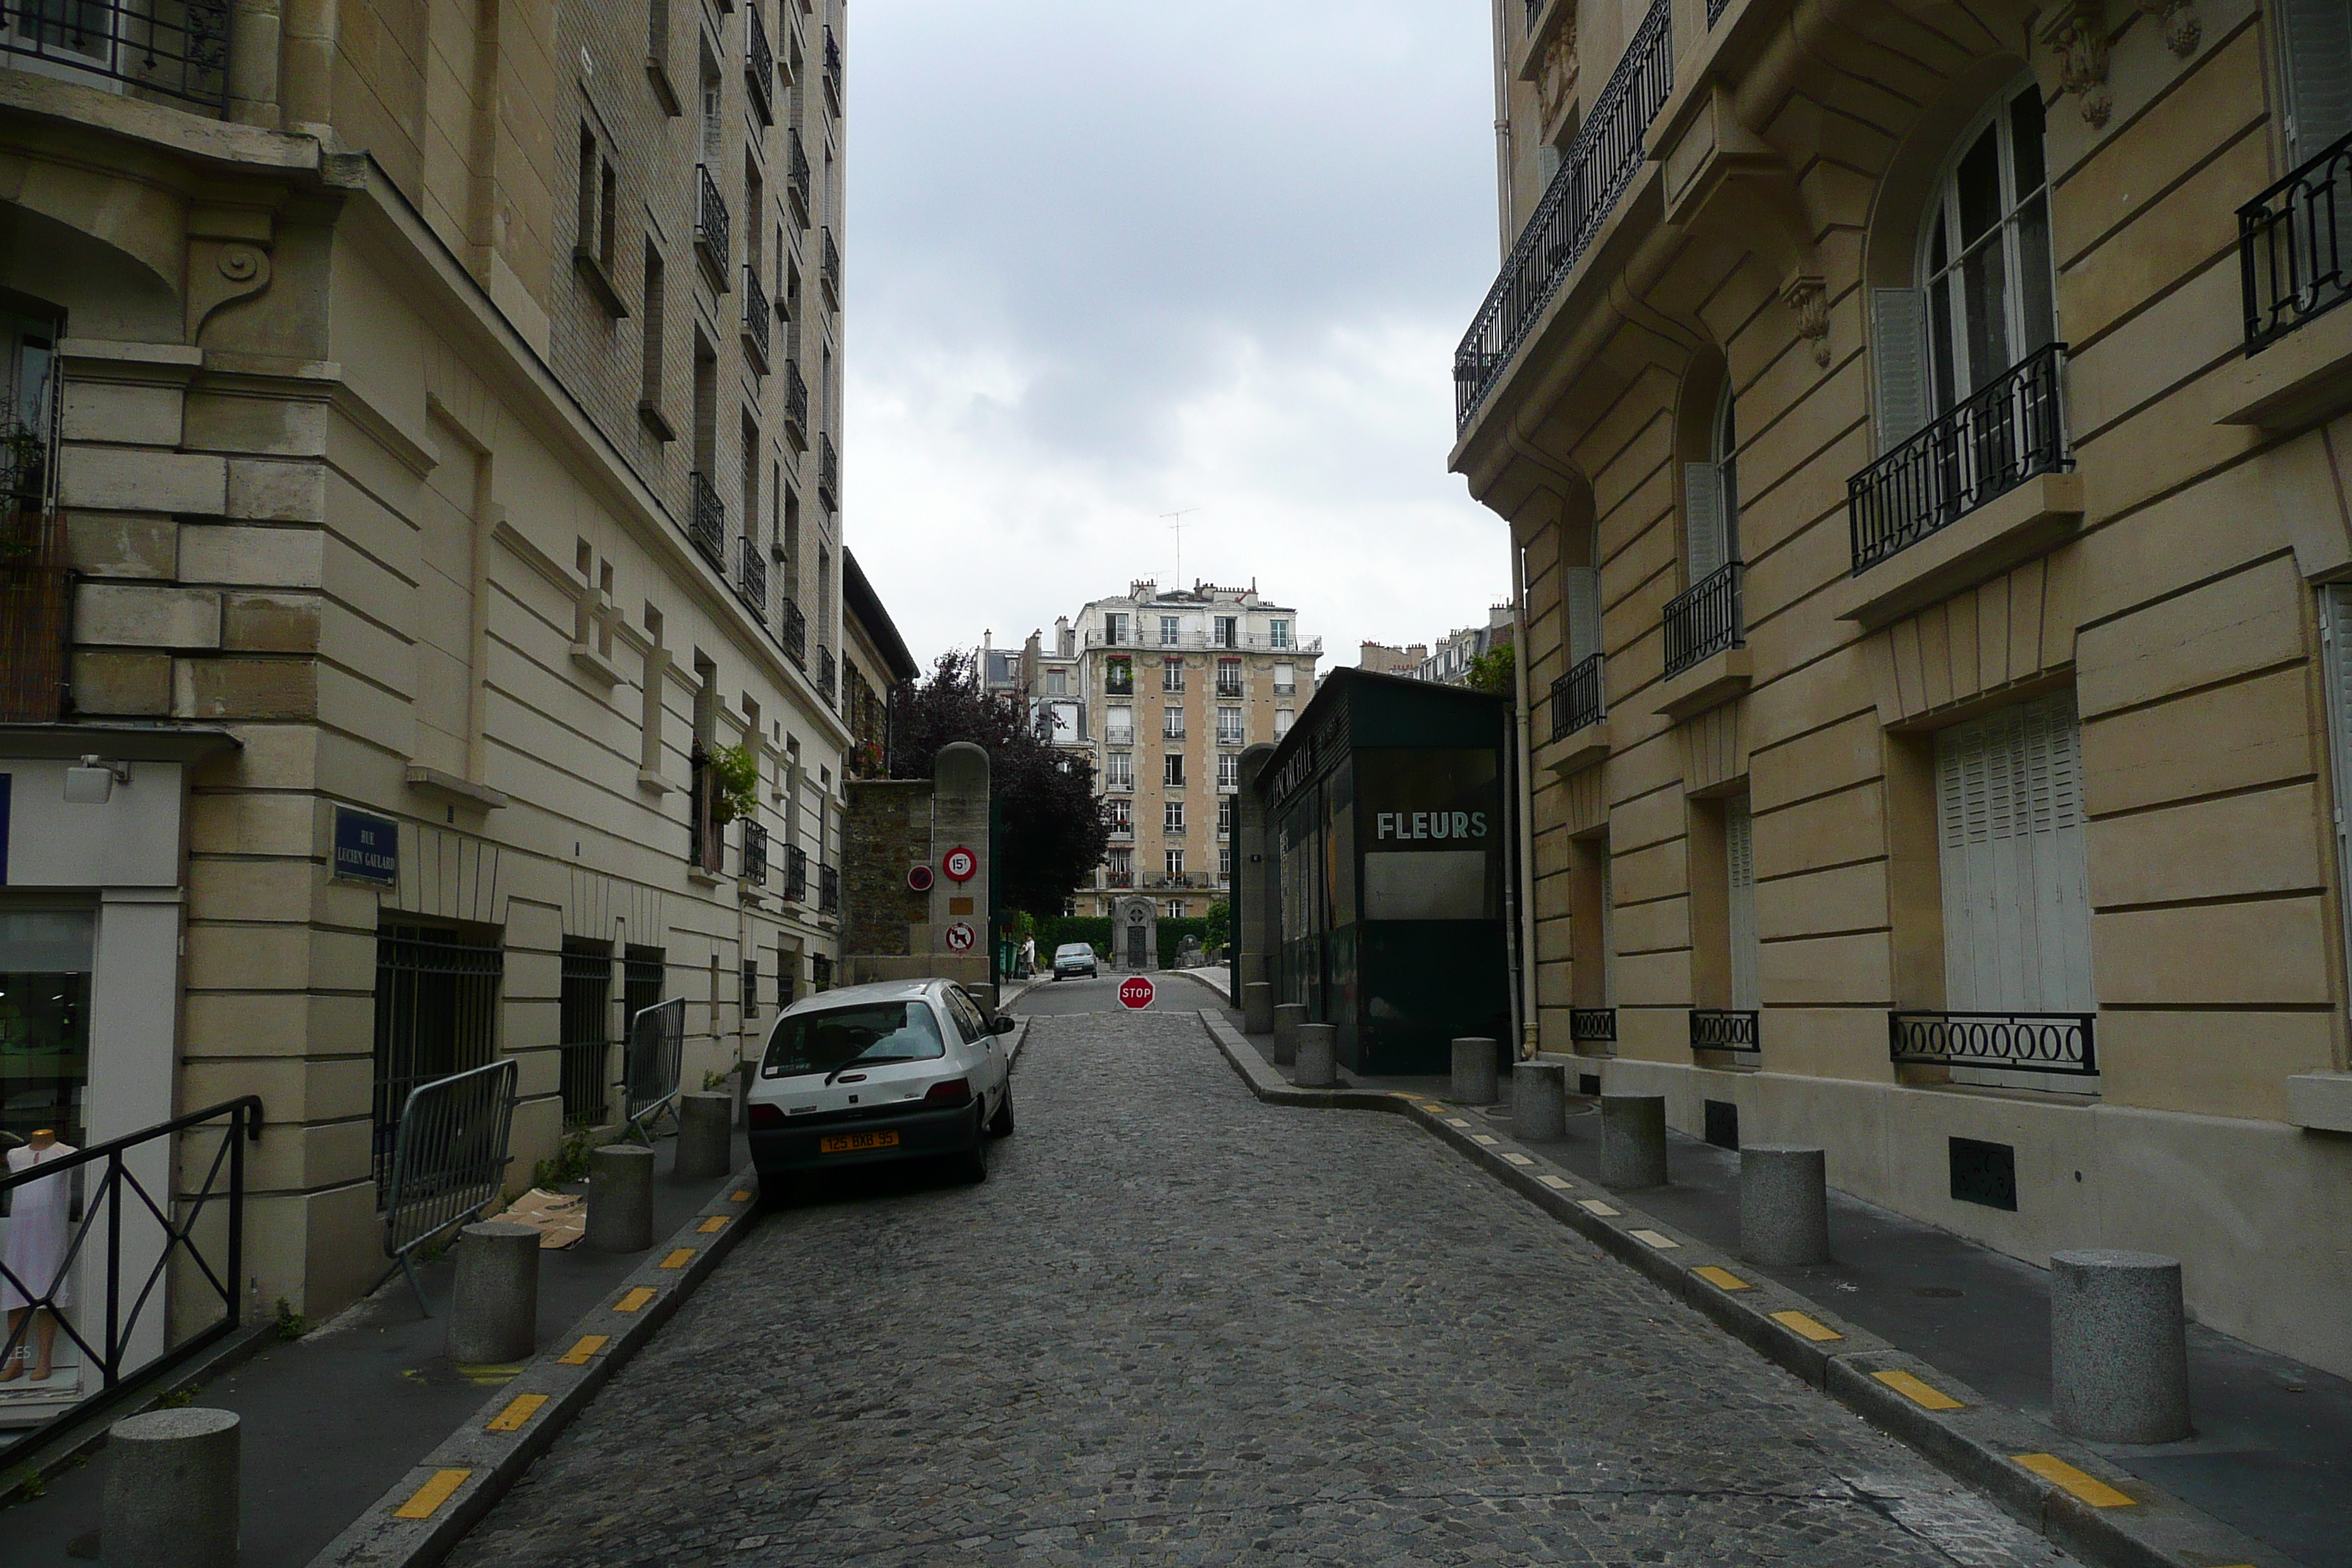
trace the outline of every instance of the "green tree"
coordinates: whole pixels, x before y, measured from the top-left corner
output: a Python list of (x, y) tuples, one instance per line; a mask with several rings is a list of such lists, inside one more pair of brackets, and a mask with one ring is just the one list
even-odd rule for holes
[(1507, 699), (1514, 696), (1515, 663), (1514, 648), (1505, 643), (1473, 659), (1465, 682), (1471, 689)]

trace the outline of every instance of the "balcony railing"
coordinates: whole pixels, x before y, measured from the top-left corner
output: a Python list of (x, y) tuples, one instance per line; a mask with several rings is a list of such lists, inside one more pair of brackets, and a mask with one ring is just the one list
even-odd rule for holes
[(789, 131), (789, 189), (795, 204), (800, 225), (804, 228), (809, 217), (813, 174), (800, 131), (795, 127)]
[(1594, 653), (1555, 679), (1551, 688), (1551, 736), (1559, 739), (1597, 721), (1605, 716), (1603, 688), (1604, 657)]
[(1249, 634), (1226, 642), (1199, 631), (1187, 631), (1174, 643), (1163, 641), (1156, 632), (1148, 637), (1140, 632), (1131, 632), (1114, 639), (1100, 629), (1086, 632), (1082, 642), (1087, 648), (1131, 648), (1165, 651), (1170, 648), (1237, 650), (1308, 655), (1321, 653), (1323, 638), (1291, 638), (1276, 641), (1265, 634)]
[(829, 435), (820, 434), (817, 441), (819, 456), (818, 489), (819, 499), (829, 511), (839, 511), (840, 466), (838, 454)]
[(1857, 575), (2037, 475), (2073, 468), (2063, 414), (2060, 382), (2066, 345), (2053, 342), (2042, 347), (1848, 480), (1853, 574)]
[(1669, 0), (1654, 0), (1507, 259), (1454, 358), (1458, 426), (1464, 428), (1546, 306), (1581, 258), (1644, 162), (1644, 131), (1672, 90), (1673, 74)]
[(1614, 1045), (1617, 1039), (1617, 1016), (1614, 1007), (1570, 1008), (1570, 1042), (1580, 1045)]
[(1215, 696), (1221, 700), (1237, 700), (1244, 697), (1244, 686), (1239, 679), (1229, 680), (1220, 678), (1215, 684)]
[(779, 637), (785, 653), (805, 670), (806, 661), (805, 641), (806, 626), (804, 615), (792, 597), (786, 596), (782, 600), (782, 616)]
[(820, 866), (819, 870), (819, 895), (818, 907), (820, 913), (831, 914), (839, 912), (841, 901), (840, 868), (833, 866)]
[(1728, 0), (1707, 0), (1707, 24), (1710, 30), (1718, 23), (1723, 13), (1727, 7)]
[(1672, 677), (1715, 654), (1740, 645), (1744, 642), (1741, 599), (1742, 563), (1730, 562), (1666, 605), (1664, 617), (1665, 677)]
[(1899, 1011), (1889, 1014), (1891, 1059), (1897, 1064), (2026, 1070), (2076, 1076), (2095, 1076), (2095, 1014), (2047, 1013), (1968, 1013)]
[(796, 365), (788, 358), (783, 364), (785, 432), (795, 451), (805, 450), (809, 400), (807, 387)]
[(1132, 871), (1119, 871), (1114, 870), (1107, 873), (1106, 878), (1107, 887), (1113, 889), (1131, 889), (1135, 883)]
[(756, 539), (746, 535), (739, 540), (739, 591), (755, 617), (764, 625), (767, 621), (768, 563), (763, 547)]
[(761, 824), (747, 820), (743, 823), (740, 861), (740, 881), (754, 888), (765, 888), (769, 873), (769, 833)]
[(707, 164), (698, 164), (698, 197), (694, 239), (714, 273), (721, 289), (730, 266), (731, 221), (726, 203)]
[(744, 65), (752, 103), (762, 125), (773, 123), (774, 59), (766, 34), (761, 5), (755, 3), (745, 7), (748, 16), (748, 34)]
[(723, 575), (726, 570), (725, 505), (708, 477), (699, 470), (689, 472), (689, 500), (688, 533), (694, 543)]
[(836, 703), (836, 675), (834, 651), (820, 643), (817, 648), (817, 684), (820, 695), (830, 706)]
[(9, 7), (0, 32), (0, 51), (67, 68), (55, 73), (69, 78), (80, 74), (128, 84), (137, 94), (150, 93), (218, 115), (227, 105), (229, 12), (228, 0), (39, 0)]
[(808, 896), (808, 858), (805, 850), (797, 846), (787, 845), (785, 851), (785, 880), (782, 897), (787, 900), (795, 903), (805, 903)]
[(2352, 296), (2352, 134), (2329, 145), (2238, 210), (2246, 354), (2255, 353)]
[(1186, 735), (1185, 726), (1180, 724), (1170, 725), (1163, 723), (1162, 739), (1176, 740), (1183, 740)]
[(1694, 1009), (1689, 1016), (1689, 1041), (1692, 1050), (1716, 1050), (1757, 1054), (1760, 1049), (1759, 1038), (1759, 1013), (1754, 1010)]
[(62, 717), (68, 683), (68, 578), (63, 521), (58, 514), (44, 510), (9, 510), (7, 498), (0, 495), (0, 723), (55, 723)]
[(823, 74), (826, 92), (835, 113), (839, 111), (842, 98), (843, 70), (842, 52), (833, 29), (828, 25), (823, 32)]
[(756, 265), (747, 263), (742, 270), (744, 292), (741, 323), (742, 338), (760, 372), (763, 374), (769, 369), (773, 316), (772, 307), (760, 280)]
[(820, 278), (830, 302), (837, 309), (841, 300), (842, 261), (840, 252), (830, 227), (821, 228)]

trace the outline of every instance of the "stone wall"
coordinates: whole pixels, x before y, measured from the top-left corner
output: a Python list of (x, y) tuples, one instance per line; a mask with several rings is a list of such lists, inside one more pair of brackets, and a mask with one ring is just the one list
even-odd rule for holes
[(908, 869), (930, 859), (934, 785), (928, 780), (851, 781), (844, 826), (844, 949), (853, 956), (909, 956), (912, 952), (912, 931), (928, 918), (928, 897), (908, 887)]

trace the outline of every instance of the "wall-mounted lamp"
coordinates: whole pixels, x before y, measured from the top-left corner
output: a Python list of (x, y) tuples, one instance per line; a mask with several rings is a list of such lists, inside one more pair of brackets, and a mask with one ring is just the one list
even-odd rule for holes
[(78, 765), (68, 767), (65, 777), (64, 799), (67, 804), (102, 805), (109, 803), (114, 784), (129, 785), (132, 780), (132, 767), (129, 762), (111, 762), (97, 755), (84, 755)]

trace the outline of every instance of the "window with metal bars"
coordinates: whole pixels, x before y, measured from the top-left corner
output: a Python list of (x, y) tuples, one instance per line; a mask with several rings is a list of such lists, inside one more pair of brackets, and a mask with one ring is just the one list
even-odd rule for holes
[(493, 941), (479, 940), (452, 929), (404, 923), (379, 928), (373, 1046), (373, 1173), (380, 1193), (386, 1183), (399, 1121), (410, 1093), (421, 1086), (491, 1061), (497, 1049), (497, 1017), (503, 972), (503, 952)]
[(666, 992), (666, 956), (663, 949), (631, 945), (625, 951), (624, 963), (624, 1030), (640, 1012), (657, 1005), (664, 999)]
[(567, 937), (562, 948), (560, 1011), (561, 1089), (564, 1121), (567, 1126), (595, 1126), (606, 1120), (613, 957), (610, 943)]

